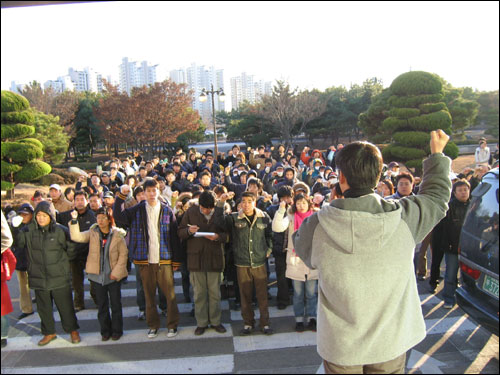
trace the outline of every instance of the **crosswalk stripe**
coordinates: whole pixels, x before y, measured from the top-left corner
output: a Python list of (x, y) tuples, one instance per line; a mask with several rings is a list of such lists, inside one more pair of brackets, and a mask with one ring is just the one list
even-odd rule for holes
[(69, 373), (88, 374), (120, 374), (125, 373), (129, 374), (168, 373), (190, 373), (194, 374), (201, 373), (229, 373), (233, 372), (234, 366), (234, 355), (230, 354), (226, 355), (222, 355), (198, 357), (188, 357), (169, 359), (138, 361), (130, 361), (103, 363), (58, 366), (48, 367), (32, 367), (2, 368), (2, 373), (11, 374), (20, 374), (29, 373), (38, 374), (42, 373), (49, 374)]
[[(457, 321), (463, 317), (463, 315), (456, 316), (437, 319), (427, 319), (425, 320), (427, 335), (438, 334), (443, 334), (447, 332), (451, 327), (457, 323)], [(455, 332), (466, 331), (471, 331), (477, 328), (477, 324), (466, 318), (460, 326), (455, 329)]]
[[(94, 309), (86, 309), (81, 311), (77, 313), (77, 317), (78, 321), (91, 320), (97, 320), (97, 309), (93, 308)], [(137, 306), (131, 306), (127, 307), (123, 307), (122, 312), (123, 318), (129, 318), (138, 316), (139, 310)], [(40, 323), (40, 318), (37, 312), (35, 314), (18, 321), (17, 324), (29, 324)], [(190, 303), (178, 303), (179, 314), (183, 314), (190, 313), (194, 305)], [(221, 310), (229, 310), (229, 304), (227, 300), (223, 300), (221, 303)], [(60, 317), (58, 313), (54, 313), (54, 320), (57, 322), (61, 322)]]
[(312, 346), (316, 346), (316, 332), (307, 331), (302, 333), (293, 332), (289, 333), (276, 333), (270, 336), (263, 335), (237, 336), (233, 337), (235, 352), (248, 352), (258, 350), (291, 348), (295, 347)]
[(201, 336), (193, 335), (197, 326), (178, 326), (178, 335), (173, 338), (167, 338), (167, 329), (160, 329), (157, 337), (153, 339), (147, 337), (147, 329), (124, 331), (124, 335), (117, 341), (109, 341), (105, 342), (101, 341), (101, 336), (99, 332), (86, 332), (80, 333), (81, 342), (76, 345), (71, 343), (69, 334), (58, 335), (58, 337), (48, 345), (44, 346), (38, 346), (37, 343), (43, 337), (40, 335), (36, 336), (21, 336), (8, 339), (8, 346), (2, 349), (2, 353), (12, 351), (29, 350), (31, 351), (38, 350), (83, 347), (91, 347), (107, 345), (130, 344), (150, 342), (159, 342), (177, 340), (207, 339), (230, 338), (234, 335), (231, 327), (228, 323), (226, 326), (227, 332), (223, 334), (217, 333), (213, 329), (209, 329)]

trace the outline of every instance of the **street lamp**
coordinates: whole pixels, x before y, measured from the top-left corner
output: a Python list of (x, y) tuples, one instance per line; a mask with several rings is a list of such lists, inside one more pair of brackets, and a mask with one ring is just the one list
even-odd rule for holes
[(218, 94), (220, 102), (221, 100), (223, 103), (225, 99), (225, 95), (222, 88), (218, 90), (214, 90), (213, 85), (212, 83), (211, 86), (211, 90), (206, 90), (204, 87), (199, 97), (200, 102), (205, 102), (207, 99), (207, 94), (211, 94), (212, 104), (212, 115), (214, 130), (214, 159), (217, 160), (218, 153), (217, 140), (217, 131), (216, 126), (215, 113), (214, 94)]

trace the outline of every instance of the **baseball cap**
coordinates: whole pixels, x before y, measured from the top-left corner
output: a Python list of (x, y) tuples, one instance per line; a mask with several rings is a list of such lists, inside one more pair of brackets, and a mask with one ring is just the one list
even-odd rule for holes
[(32, 206), (28, 203), (25, 203), (21, 205), (18, 211), (18, 214), (25, 213), (29, 213), (33, 214), (34, 212), (34, 210)]
[(105, 194), (104, 192), (103, 198), (114, 198), (114, 196), (113, 192), (109, 191), (108, 190)]
[(159, 176), (157, 179), (157, 181), (161, 181), (166, 182), (166, 180), (163, 176)]
[(109, 177), (110, 175), (107, 171), (103, 171), (101, 174), (101, 177), (105, 176)]
[(55, 189), (59, 191), (63, 191), (62, 190), (59, 184), (52, 184), (51, 186), (50, 184), (49, 190), (51, 189)]
[(391, 162), (388, 166), (388, 168), (399, 167), (399, 164), (398, 163), (393, 161), (394, 162)]

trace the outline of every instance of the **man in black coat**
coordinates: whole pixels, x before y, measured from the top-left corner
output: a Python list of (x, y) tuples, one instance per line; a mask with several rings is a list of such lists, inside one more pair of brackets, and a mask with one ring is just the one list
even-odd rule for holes
[[(72, 277), (72, 285), (74, 293), (74, 303), (75, 311), (78, 312), (85, 309), (84, 302), (84, 272), (89, 251), (89, 243), (76, 243), (76, 259), (70, 260), (70, 264)], [(83, 232), (89, 230), (91, 226), (97, 221), (93, 211), (89, 207), (87, 193), (84, 191), (77, 191), (74, 198), (75, 208), (78, 213), (78, 220), (80, 231)], [(72, 219), (71, 214), (72, 210), (58, 214), (57, 222), (67, 227)], [(92, 287), (90, 291), (92, 298), (96, 304), (95, 292)]]

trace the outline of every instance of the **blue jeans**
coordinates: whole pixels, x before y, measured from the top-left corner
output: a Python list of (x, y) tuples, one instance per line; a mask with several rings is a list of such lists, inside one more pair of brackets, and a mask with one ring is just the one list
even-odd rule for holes
[(446, 266), (444, 287), (443, 292), (443, 296), (445, 304), (455, 305), (455, 292), (457, 285), (457, 276), (459, 265), (458, 259), (458, 255), (456, 254), (445, 253), (445, 262)]
[[(304, 281), (292, 280), (294, 292), (293, 301), (294, 313), (296, 318), (305, 316), (311, 318), (316, 318), (317, 312), (317, 302), (318, 300), (316, 288), (317, 289), (318, 280), (308, 280)], [(304, 301), (304, 296), (305, 298), (305, 304)]]
[(3, 315), (5, 316), (1, 316), (1, 338), (3, 339), (7, 339), (8, 337), (9, 324), (8, 315)]

